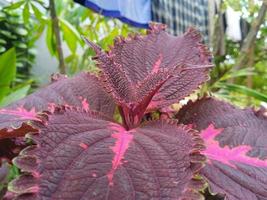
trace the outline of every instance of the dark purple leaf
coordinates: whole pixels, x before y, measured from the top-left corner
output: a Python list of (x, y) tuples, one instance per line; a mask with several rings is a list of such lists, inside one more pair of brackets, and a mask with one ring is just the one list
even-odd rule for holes
[(25, 122), (32, 121), (40, 121), (37, 116), (37, 112), (48, 110), (52, 111), (56, 105), (61, 104), (72, 106), (81, 107), (86, 110), (90, 108), (90, 110), (95, 110), (103, 113), (112, 118), (115, 105), (111, 99), (103, 90), (99, 83), (98, 78), (91, 74), (87, 73), (81, 73), (72, 78), (68, 78), (58, 75), (52, 77), (53, 82), (48, 86), (43, 88), (21, 100), (7, 107), (0, 110), (0, 139), (3, 138), (18, 136), (22, 136), (26, 133), (35, 130)]
[(65, 107), (56, 108), (54, 114), (48, 113), (48, 122), (44, 125), (40, 123), (34, 123), (40, 130), (39, 134), (29, 135), (37, 144), (27, 148), (14, 161), (23, 171), (28, 172), (11, 183), (10, 190), (19, 194), (18, 199), (93, 199), (97, 200), (106, 199), (114, 200), (123, 199), (133, 200), (138, 199), (200, 199), (197, 189), (203, 188), (203, 182), (194, 176), (201, 168), (205, 157), (199, 153), (203, 145), (198, 133), (176, 123), (176, 121), (157, 121), (149, 122), (141, 127), (128, 131), (120, 125), (110, 121), (106, 118), (90, 111), (69, 109)]
[(266, 146), (267, 142), (267, 120), (260, 112), (256, 112), (251, 109), (239, 109), (227, 103), (210, 98), (205, 98), (194, 102), (190, 102), (177, 114), (177, 118), (183, 123), (188, 124), (202, 131), (201, 135), (207, 147), (202, 153), (206, 155), (208, 159), (207, 165), (201, 170), (201, 174), (208, 180), (212, 193), (217, 193), (226, 194), (227, 199), (234, 200), (238, 200), (267, 199), (267, 150)]
[(5, 194), (7, 190), (8, 176), (10, 168), (10, 165), (5, 161), (1, 162), (1, 159), (0, 161), (0, 199), (3, 199), (3, 197)]
[(27, 123), (31, 120), (33, 121), (37, 121), (41, 120), (37, 117), (37, 112), (33, 109), (29, 111), (27, 110), (22, 107), (14, 108), (16, 107), (12, 108), (8, 108), (0, 109), (0, 140), (8, 138), (20, 137), (25, 135), (26, 133), (36, 131), (36, 130)]
[[(4, 195), (3, 200), (14, 200), (16, 198), (16, 194), (8, 191), (5, 193), (5, 197)], [(27, 199), (27, 200), (31, 200), (29, 199)], [(25, 200), (26, 200), (26, 199), (25, 199)]]
[[(120, 37), (115, 42), (114, 46), (109, 53), (115, 63), (119, 63), (129, 79), (132, 85), (139, 85), (144, 79), (152, 73), (156, 73), (161, 69), (171, 70), (171, 77), (169, 79), (162, 87), (159, 92), (154, 96), (150, 106), (150, 108), (160, 108), (178, 101), (187, 96), (201, 84), (208, 79), (208, 67), (210, 64), (210, 55), (205, 46), (201, 44), (201, 36), (197, 31), (191, 28), (184, 35), (177, 37), (168, 34), (165, 30), (165, 26), (161, 24), (151, 24), (147, 36), (137, 35), (133, 35), (125, 39)], [(173, 69), (177, 69), (173, 72), (172, 71)]]
[(1, 187), (1, 183), (2, 184), (6, 183), (8, 174), (9, 172), (9, 164), (7, 162), (4, 162), (0, 163), (0, 190), (2, 189)]
[(150, 110), (161, 108), (177, 102), (197, 89), (199, 85), (208, 79), (208, 70), (211, 66), (210, 61), (210, 55), (205, 46), (201, 44), (201, 36), (197, 31), (191, 28), (183, 35), (179, 37), (172, 36), (165, 32), (163, 24), (151, 24), (150, 29), (146, 35), (131, 35), (127, 38), (118, 37), (115, 41), (114, 45), (109, 52), (104, 52), (95, 44), (87, 40), (86, 41), (94, 50), (96, 54), (95, 58), (98, 66), (101, 70), (101, 79), (105, 84), (107, 89), (113, 96), (121, 107), (122, 112), (125, 117), (125, 123), (131, 128), (136, 127), (141, 121), (140, 117), (145, 111), (147, 107)]

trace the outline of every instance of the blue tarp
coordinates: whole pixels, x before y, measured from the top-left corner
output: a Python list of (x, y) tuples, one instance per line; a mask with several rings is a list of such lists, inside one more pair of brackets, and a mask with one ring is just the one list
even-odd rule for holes
[(105, 16), (117, 18), (124, 22), (137, 27), (143, 28), (147, 28), (148, 24), (151, 20), (151, 0), (74, 0), (74, 1), (79, 3), (86, 7), (87, 7)]

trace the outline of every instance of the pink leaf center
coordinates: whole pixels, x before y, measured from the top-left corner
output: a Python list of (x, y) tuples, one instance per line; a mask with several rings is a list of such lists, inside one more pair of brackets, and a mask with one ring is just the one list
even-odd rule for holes
[(28, 120), (41, 121), (38, 117), (37, 119), (37, 114), (35, 110), (35, 108), (33, 108), (29, 111), (22, 107), (18, 107), (16, 110), (0, 109), (0, 114), (12, 115), (17, 117), (23, 120)]
[(229, 146), (220, 147), (219, 142), (214, 138), (218, 135), (224, 130), (222, 129), (215, 129), (214, 125), (211, 124), (210, 126), (201, 132), (201, 135), (205, 142), (207, 147), (202, 153), (208, 157), (210, 164), (212, 160), (216, 160), (234, 168), (236, 168), (236, 166), (233, 162), (237, 162), (253, 166), (260, 167), (267, 167), (267, 160), (262, 160), (258, 158), (252, 157), (250, 157), (246, 154), (253, 148), (250, 146), (246, 145), (242, 145), (231, 148), (229, 148)]
[(112, 161), (112, 169), (109, 171), (107, 176), (109, 180), (109, 184), (112, 185), (113, 185), (113, 178), (114, 174), (117, 169), (122, 163), (123, 158), (126, 151), (129, 147), (129, 145), (133, 138), (133, 135), (122, 127), (122, 126), (115, 124), (111, 123), (111, 129), (115, 131), (111, 136), (116, 139), (115, 146), (111, 147), (112, 150), (115, 154)]

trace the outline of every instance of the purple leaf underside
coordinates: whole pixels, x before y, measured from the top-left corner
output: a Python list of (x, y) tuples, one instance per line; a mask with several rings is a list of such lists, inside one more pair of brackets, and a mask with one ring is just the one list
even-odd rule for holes
[(9, 189), (18, 194), (17, 199), (94, 199), (98, 200), (105, 199), (115, 200), (122, 199), (178, 199), (182, 198), (199, 199), (200, 195), (196, 190), (203, 187), (203, 181), (195, 179), (195, 175), (201, 168), (205, 157), (199, 153), (203, 145), (198, 133), (172, 121), (157, 121), (149, 122), (141, 127), (128, 131), (118, 124), (109, 121), (90, 111), (84, 111), (61, 107), (52, 114), (48, 114), (48, 121), (45, 126), (41, 123), (34, 124), (40, 129), (40, 134), (32, 134), (28, 136), (35, 141), (36, 145), (23, 150), (14, 162), (26, 173), (12, 183)]
[(210, 187), (212, 193), (220, 193), (225, 195), (228, 200), (267, 200), (267, 147), (267, 119), (260, 112), (256, 112), (251, 109), (239, 109), (227, 103), (210, 98), (205, 98), (195, 102), (191, 102), (187, 105), (177, 114), (177, 118), (183, 123), (192, 125), (202, 131), (201, 135), (207, 147), (202, 153), (207, 156), (208, 161), (205, 167), (201, 170), (201, 174), (208, 180)]
[(26, 143), (22, 137), (18, 137), (16, 138), (11, 138), (13, 139), (8, 138), (0, 140), (0, 166), (3, 161), (9, 161), (19, 154), (19, 152), (27, 146)]
[(21, 100), (7, 107), (0, 110), (0, 139), (5, 138), (9, 138), (17, 136), (22, 136), (29, 132), (34, 131), (34, 129), (25, 122), (32, 121), (41, 121), (37, 116), (37, 113), (45, 110), (53, 111), (56, 105), (62, 105), (60, 104), (71, 106), (80, 107), (86, 110), (90, 109), (101, 112), (112, 118), (115, 106), (112, 99), (103, 90), (99, 83), (98, 78), (91, 74), (87, 73), (81, 73), (71, 78), (67, 78), (63, 76), (52, 77), (53, 83), (43, 88)]

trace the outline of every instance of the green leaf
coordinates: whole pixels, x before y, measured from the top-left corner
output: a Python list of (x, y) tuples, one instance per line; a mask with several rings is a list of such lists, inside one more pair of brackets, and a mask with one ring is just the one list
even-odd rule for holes
[(2, 19), (6, 19), (6, 14), (2, 12), (0, 12), (0, 17), (1, 21)]
[(18, 28), (15, 29), (15, 32), (20, 35), (22, 36), (26, 36), (28, 33), (28, 31), (26, 29), (18, 27)]
[(0, 39), (0, 44), (6, 45), (4, 44), (8, 43), (3, 39)]
[(43, 19), (43, 14), (32, 2), (31, 5), (35, 16), (39, 21), (43, 20), (42, 17)]
[(43, 7), (47, 6), (46, 5), (45, 1), (46, 2), (47, 1), (41, 0), (32, 0), (35, 2), (39, 4)]
[(47, 24), (46, 19), (43, 20), (38, 22), (40, 23), (37, 25), (36, 24), (35, 31), (31, 41), (34, 45), (36, 41), (37, 40), (42, 36), (44, 31), (47, 26)]
[(80, 35), (76, 29), (67, 21), (61, 18), (59, 20), (60, 26), (62, 30), (63, 34), (63, 37), (72, 53), (76, 53), (75, 52), (77, 48), (77, 43), (80, 43), (81, 45), (81, 40)]
[(0, 103), (0, 107), (4, 107), (11, 103), (21, 99), (25, 97), (27, 95), (30, 88), (30, 84), (29, 84), (12, 91), (9, 95), (4, 97)]
[(13, 10), (18, 8), (22, 6), (25, 2), (24, 0), (20, 1), (19, 1), (15, 3), (10, 4), (9, 6), (4, 9), (8, 10)]
[(14, 48), (12, 48), (0, 56), (0, 99), (2, 99), (5, 94), (9, 91), (9, 88), (11, 83), (14, 79), (16, 75), (16, 53)]
[(12, 42), (15, 47), (17, 48), (26, 49), (27, 47), (28, 46), (24, 43), (17, 41), (13, 41), (15, 42)]
[(24, 64), (20, 62), (17, 62), (16, 64), (17, 68), (20, 68), (24, 67)]
[(220, 81), (222, 81), (233, 78), (245, 76), (256, 74), (249, 69), (247, 68), (243, 68), (245, 69), (240, 69), (240, 70), (229, 73), (227, 73), (220, 78)]
[(5, 47), (1, 46), (0, 49), (0, 53), (4, 52), (6, 49)]
[(109, 45), (111, 45), (113, 42), (114, 38), (118, 35), (119, 35), (119, 30), (118, 28), (114, 28), (110, 33), (101, 40), (99, 42), (100, 46), (104, 49), (107, 49)]
[(23, 17), (24, 23), (29, 23), (30, 15), (30, 7), (29, 3), (26, 3), (23, 10)]
[(267, 102), (267, 95), (266, 95), (255, 90), (247, 87), (245, 86), (234, 84), (223, 83), (220, 83), (216, 84), (217, 87), (226, 89), (227, 90), (232, 92), (236, 92), (242, 94), (252, 97), (261, 101)]
[(47, 20), (47, 24), (46, 39), (46, 43), (49, 51), (52, 56), (55, 56), (56, 54), (56, 47), (55, 42), (54, 35), (52, 31), (52, 24), (51, 20)]
[(5, 36), (9, 38), (10, 39), (16, 39), (16, 37), (14, 38), (12, 34), (13, 33), (11, 33), (8, 31), (4, 30), (0, 30), (0, 34)]

